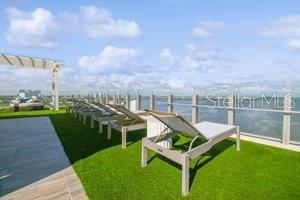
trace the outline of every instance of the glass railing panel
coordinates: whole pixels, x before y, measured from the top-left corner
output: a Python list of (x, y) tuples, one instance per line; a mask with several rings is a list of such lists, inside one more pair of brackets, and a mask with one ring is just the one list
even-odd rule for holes
[(161, 111), (163, 112), (167, 112), (168, 105), (167, 104), (167, 96), (155, 96), (155, 110)]
[[(292, 117), (291, 128), (291, 141), (293, 141), (300, 142), (300, 114), (292, 114), (291, 119)], [(300, 112), (300, 99), (299, 97), (295, 97), (294, 99), (293, 97), (293, 102), (294, 102), (292, 110), (295, 111)]]
[(219, 108), (214, 108), (200, 107), (199, 110), (199, 115), (198, 117), (199, 121), (207, 121), (214, 122), (218, 123), (227, 124), (227, 109)]
[(189, 121), (191, 121), (192, 117), (192, 98), (187, 96), (174, 96), (173, 103), (174, 101), (173, 108), (174, 113), (178, 113), (184, 117)]
[(242, 132), (244, 132), (258, 135), (263, 136), (279, 139), (283, 138), (282, 137), (283, 116), (282, 113), (270, 112), (252, 111), (238, 110), (236, 113), (236, 122), (240, 127)]
[(150, 97), (148, 96), (141, 96), (141, 110), (148, 109), (150, 108)]

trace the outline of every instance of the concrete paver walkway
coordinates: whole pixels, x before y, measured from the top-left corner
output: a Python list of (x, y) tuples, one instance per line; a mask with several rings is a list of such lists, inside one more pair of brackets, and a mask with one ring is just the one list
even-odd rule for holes
[(48, 117), (36, 117), (32, 118), (25, 118), (0, 120), (0, 199), (82, 199), (86, 199), (85, 192), (64, 151), (59, 139), (56, 134), (53, 125)]

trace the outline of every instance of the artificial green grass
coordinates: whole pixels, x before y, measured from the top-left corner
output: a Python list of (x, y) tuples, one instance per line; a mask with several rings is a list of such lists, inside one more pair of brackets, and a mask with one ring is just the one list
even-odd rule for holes
[(57, 111), (53, 110), (46, 109), (40, 110), (26, 111), (22, 111), (14, 112), (7, 109), (4, 109), (0, 110), (0, 119), (16, 118), (29, 117), (47, 116), (53, 114), (65, 113), (65, 109), (61, 109)]
[[(90, 199), (184, 199), (181, 195), (181, 171), (180, 166), (150, 151), (148, 155), (148, 165), (145, 169), (140, 167), (141, 149), (141, 138), (145, 136), (145, 131), (138, 131), (128, 135), (128, 149), (121, 149), (121, 135), (114, 131), (112, 135), (112, 140), (107, 141), (106, 134), (99, 134), (96, 128), (91, 131), (89, 122), (85, 125), (61, 113), (50, 113), (49, 115), (67, 154)], [(235, 147), (235, 142), (232, 138), (218, 144), (205, 155), (193, 160), (190, 165), (190, 194), (186, 199), (300, 199), (300, 153), (289, 151), (243, 141), (241, 143), (241, 152), (236, 152)], [(176, 138), (175, 146), (179, 147), (186, 143), (184, 138)], [(6, 115), (2, 113), (0, 117)]]

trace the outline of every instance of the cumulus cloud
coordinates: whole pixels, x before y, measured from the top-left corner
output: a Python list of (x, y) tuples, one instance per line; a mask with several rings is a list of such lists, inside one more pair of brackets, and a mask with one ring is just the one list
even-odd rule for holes
[(183, 72), (192, 71), (206, 71), (211, 70), (219, 66), (220, 60), (224, 58), (225, 62), (226, 61), (225, 57), (218, 49), (206, 47), (201, 47), (193, 43), (191, 43), (187, 45), (186, 50), (186, 54), (183, 56), (179, 57), (175, 57), (171, 51), (170, 49), (166, 48), (161, 51), (160, 56), (160, 57), (163, 62), (165, 67), (161, 69), (168, 70), (179, 71)]
[(165, 62), (169, 64), (173, 64), (175, 60), (175, 59), (171, 51), (169, 50), (171, 49), (165, 48), (161, 51), (160, 56), (160, 58)]
[[(168, 86), (173, 89), (182, 89), (186, 87), (188, 82), (189, 81), (183, 80), (182, 79), (175, 77), (177, 78), (171, 79), (168, 81)], [(191, 84), (190, 85), (191, 87)]]
[(53, 48), (57, 47), (57, 43), (55, 40), (55, 35), (59, 29), (59, 26), (55, 16), (49, 11), (42, 8), (38, 8), (31, 12), (22, 11), (16, 8), (8, 8), (7, 11), (9, 20), (9, 24), (8, 31), (6, 37), (9, 42), (23, 46), (30, 47)]
[(225, 26), (224, 23), (211, 21), (202, 21), (200, 22), (199, 22), (198, 26), (194, 27), (192, 31), (193, 35), (198, 38), (202, 39), (212, 37), (214, 34), (214, 32), (221, 29)]
[(286, 44), (287, 47), (294, 50), (300, 50), (300, 15), (292, 15), (288, 16), (284, 16), (279, 18), (280, 19), (275, 20), (261, 31), (262, 34), (266, 36), (275, 37), (281, 38), (285, 40)]
[(1, 66), (0, 69), (0, 81), (1, 91), (0, 93), (5, 94), (13, 94), (15, 95), (18, 90), (21, 89), (29, 89), (40, 90), (42, 89), (50, 91), (51, 89), (51, 73), (47, 70), (38, 70), (29, 68), (15, 67), (9, 67)]
[(90, 72), (95, 73), (102, 73), (115, 72), (119, 71), (126, 70), (128, 71), (130, 67), (132, 62), (140, 55), (140, 51), (138, 49), (128, 48), (120, 48), (113, 46), (106, 46), (99, 54), (90, 56), (83, 56), (79, 59), (78, 64), (82, 69), (87, 70)]
[(92, 6), (81, 6), (79, 13), (73, 13), (65, 12), (63, 15), (68, 22), (72, 22), (73, 25), (77, 30), (82, 32), (88, 36), (92, 38), (117, 37), (122, 38), (136, 38), (142, 35), (142, 31), (139, 25), (134, 21), (123, 19), (118, 19), (114, 18), (110, 11), (104, 8)]
[(121, 38), (136, 38), (142, 35), (142, 31), (139, 25), (134, 21), (123, 19), (118, 19), (114, 18), (110, 11), (101, 7), (89, 6), (81, 6), (78, 13), (63, 12), (65, 13), (56, 16), (48, 10), (42, 8), (38, 8), (32, 11), (23, 11), (12, 7), (7, 9), (6, 11), (8, 15), (9, 25), (6, 34), (6, 38), (10, 43), (27, 47), (38, 47), (52, 49), (58, 47), (57, 36), (59, 31), (64, 30), (70, 32), (78, 31), (92, 38), (116, 37)]

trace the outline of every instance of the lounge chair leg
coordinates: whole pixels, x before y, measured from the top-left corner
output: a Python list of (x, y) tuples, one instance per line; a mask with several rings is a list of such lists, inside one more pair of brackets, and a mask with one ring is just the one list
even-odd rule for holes
[(189, 193), (189, 157), (188, 155), (184, 155), (182, 159), (182, 194), (183, 196), (187, 196)]
[(83, 124), (86, 124), (86, 114), (84, 114), (83, 117)]
[(237, 151), (240, 151), (240, 127), (237, 127), (236, 136), (236, 145)]
[(103, 131), (103, 125), (101, 120), (99, 120), (99, 133), (102, 133)]
[(110, 140), (111, 138), (111, 127), (108, 126), (107, 129), (107, 140)]
[(91, 116), (91, 129), (95, 128), (94, 127), (94, 116)]
[(127, 142), (127, 131), (126, 127), (122, 127), (122, 131), (121, 129), (122, 135), (122, 148), (126, 148)]
[(142, 167), (146, 167), (147, 165), (147, 149), (144, 145), (144, 140), (142, 140), (142, 152), (141, 165)]

